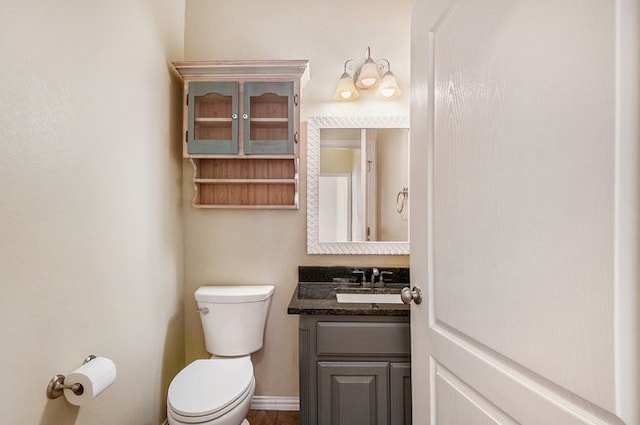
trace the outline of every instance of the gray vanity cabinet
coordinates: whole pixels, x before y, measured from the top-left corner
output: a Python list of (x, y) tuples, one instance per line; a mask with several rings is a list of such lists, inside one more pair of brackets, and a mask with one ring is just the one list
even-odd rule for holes
[(394, 363), (390, 364), (390, 412), (391, 424), (396, 424), (411, 425), (412, 421), (412, 417), (411, 412), (412, 408), (411, 387), (411, 364), (407, 362), (405, 363)]
[(384, 418), (388, 416), (388, 396), (389, 392), (388, 362), (318, 362), (318, 424), (325, 425), (343, 425), (361, 423), (373, 424), (382, 422), (377, 418)]
[(358, 316), (312, 316), (300, 315), (300, 414), (301, 425), (402, 425), (411, 423), (410, 348), (410, 330), (407, 317)]

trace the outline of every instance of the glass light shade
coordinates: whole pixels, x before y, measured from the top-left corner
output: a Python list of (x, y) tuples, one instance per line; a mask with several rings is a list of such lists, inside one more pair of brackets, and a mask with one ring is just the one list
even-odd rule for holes
[(370, 88), (376, 85), (380, 77), (377, 66), (371, 59), (367, 59), (363, 65), (361, 69), (356, 83), (357, 87), (361, 88), (366, 89)]
[(349, 101), (356, 100), (360, 95), (350, 75), (346, 73), (341, 76), (341, 78), (334, 94), (334, 99), (340, 101)]
[(399, 97), (402, 93), (397, 83), (395, 76), (389, 71), (383, 77), (377, 92), (377, 96), (385, 100), (391, 100)]

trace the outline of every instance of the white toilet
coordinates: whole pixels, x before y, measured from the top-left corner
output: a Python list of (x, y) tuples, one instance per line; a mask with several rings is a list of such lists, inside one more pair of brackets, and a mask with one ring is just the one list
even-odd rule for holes
[(194, 293), (203, 326), (206, 349), (215, 356), (210, 359), (195, 360), (176, 375), (169, 386), (167, 404), (168, 425), (184, 425), (188, 424), (209, 425), (249, 425), (245, 418), (255, 391), (255, 382), (250, 354), (262, 348), (266, 320), (274, 287), (270, 285), (260, 286), (202, 286)]

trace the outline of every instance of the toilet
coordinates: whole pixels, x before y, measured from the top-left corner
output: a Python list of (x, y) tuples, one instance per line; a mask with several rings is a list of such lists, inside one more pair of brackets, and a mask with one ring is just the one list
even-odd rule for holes
[(202, 323), (206, 348), (213, 356), (209, 359), (198, 359), (189, 364), (175, 376), (169, 387), (167, 401), (168, 425), (250, 425), (245, 418), (251, 404), (255, 389), (255, 381), (250, 354), (262, 348), (265, 325), (274, 287), (268, 284), (255, 286), (204, 286), (197, 289), (195, 296)]

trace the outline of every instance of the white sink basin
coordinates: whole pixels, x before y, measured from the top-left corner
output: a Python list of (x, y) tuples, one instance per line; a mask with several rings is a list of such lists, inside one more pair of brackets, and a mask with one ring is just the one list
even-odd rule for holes
[(402, 304), (402, 301), (399, 293), (336, 293), (338, 303), (359, 303)]

